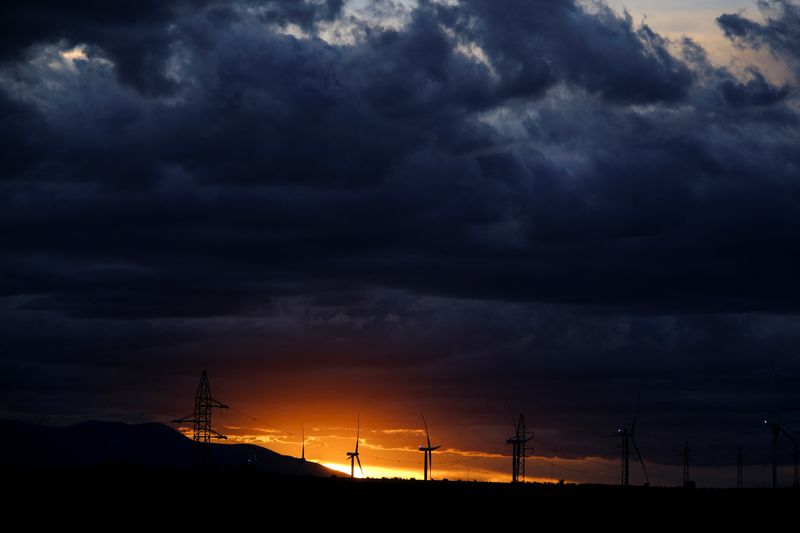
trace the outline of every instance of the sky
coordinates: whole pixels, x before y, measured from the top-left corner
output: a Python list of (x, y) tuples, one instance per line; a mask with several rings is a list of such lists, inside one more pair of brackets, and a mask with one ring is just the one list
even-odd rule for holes
[[(744, 449), (747, 485), (766, 486), (770, 435), (763, 422), (779, 416), (788, 429), (800, 434), (800, 246), (800, 57), (800, 7), (793, 1), (618, 2), (449, 0), (445, 1), (148, 1), (107, 3), (33, 0), (0, 8), (0, 417), (62, 425), (91, 418), (164, 422), (190, 411), (200, 372), (207, 368), (215, 397), (233, 407), (213, 420), (231, 442), (252, 442), (298, 456), (304, 427), (307, 458), (344, 469), (359, 419), (366, 476), (420, 477), (423, 410), (434, 442), (434, 477), (508, 481), (513, 417), (522, 411), (535, 434), (528, 479), (613, 483), (619, 480), (617, 428), (630, 426), (640, 397), (636, 434), (653, 484), (680, 484), (682, 444), (690, 442), (698, 485), (734, 485), (736, 449)], [(791, 444), (781, 439), (782, 484), (790, 483)]]

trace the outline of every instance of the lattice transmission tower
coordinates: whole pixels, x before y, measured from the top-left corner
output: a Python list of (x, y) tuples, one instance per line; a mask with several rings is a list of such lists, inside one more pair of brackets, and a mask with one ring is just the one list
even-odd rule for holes
[(172, 421), (176, 424), (182, 424), (189, 423), (193, 424), (193, 465), (200, 468), (209, 466), (211, 461), (211, 439), (223, 440), (228, 438), (212, 429), (212, 412), (213, 408), (228, 409), (229, 407), (213, 398), (211, 394), (207, 371), (203, 370), (198, 388), (195, 397), (195, 405), (193, 413)]

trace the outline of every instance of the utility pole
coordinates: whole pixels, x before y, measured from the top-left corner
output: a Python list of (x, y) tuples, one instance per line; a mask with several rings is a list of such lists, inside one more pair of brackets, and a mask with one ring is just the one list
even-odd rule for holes
[(512, 483), (525, 482), (525, 460), (528, 448), (527, 443), (534, 439), (534, 432), (526, 430), (524, 418), (524, 414), (520, 413), (516, 428), (516, 432), (514, 436), (507, 438), (506, 444), (512, 444)]
[(211, 439), (227, 439), (227, 437), (213, 430), (211, 422), (212, 408), (228, 409), (228, 406), (214, 399), (211, 394), (207, 372), (203, 370), (195, 398), (194, 413), (172, 421), (172, 423), (178, 424), (189, 423), (193, 424), (193, 466), (202, 468), (210, 466)]

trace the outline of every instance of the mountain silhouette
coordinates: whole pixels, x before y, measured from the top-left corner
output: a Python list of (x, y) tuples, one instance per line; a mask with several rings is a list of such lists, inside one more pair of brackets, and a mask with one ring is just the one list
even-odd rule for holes
[[(159, 423), (127, 424), (118, 422), (90, 421), (66, 427), (55, 427), (4, 420), (0, 420), (0, 465), (27, 468), (83, 468), (105, 466), (136, 466), (150, 468), (174, 468), (191, 467), (193, 441), (170, 427)], [(256, 445), (244, 444), (212, 444), (212, 465), (226, 467), (250, 467), (262, 472), (293, 475), (338, 476), (342, 474), (315, 463), (283, 455)]]

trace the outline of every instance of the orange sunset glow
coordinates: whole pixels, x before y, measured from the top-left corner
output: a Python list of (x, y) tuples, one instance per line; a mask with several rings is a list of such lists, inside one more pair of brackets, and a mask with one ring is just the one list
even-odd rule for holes
[[(413, 417), (406, 417), (407, 424), (403, 427), (377, 424), (380, 419), (374, 418), (374, 423), (361, 414), (360, 443), (360, 455), (363, 473), (356, 464), (354, 477), (416, 479), (422, 479), (423, 455), (417, 447), (425, 444), (425, 433), (420, 420), (419, 427), (413, 427)], [(437, 431), (434, 417), (429, 418), (432, 445), (442, 444), (442, 448), (433, 453), (433, 478), (466, 481), (507, 482), (510, 476), (511, 450), (500, 438), (496, 446), (483, 450), (466, 448), (462, 445), (471, 442), (463, 437), (473, 431), (479, 432), (496, 431), (502, 436), (502, 428), (473, 427), (449, 428)], [(236, 410), (222, 410), (215, 423), (218, 430), (227, 436), (227, 444), (254, 444), (288, 456), (300, 457), (302, 448), (301, 425), (288, 429), (293, 421), (267, 422), (266, 415), (256, 416)], [(548, 483), (561, 481), (577, 483), (607, 478), (611, 483), (618, 475), (617, 461), (597, 457), (570, 459), (555, 457), (540, 457), (529, 454), (527, 461), (526, 481)], [(356, 429), (355, 420), (352, 425), (313, 425), (304, 421), (306, 460), (315, 462), (349, 476), (350, 466), (346, 453), (355, 449)], [(178, 429), (191, 438), (192, 428), (183, 426)], [(461, 445), (447, 445), (448, 439)]]

